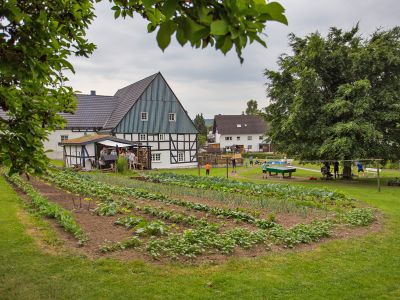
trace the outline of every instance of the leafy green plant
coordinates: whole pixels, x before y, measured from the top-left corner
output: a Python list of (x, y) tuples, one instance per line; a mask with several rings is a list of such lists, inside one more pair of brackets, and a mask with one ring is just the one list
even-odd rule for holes
[(94, 211), (97, 215), (104, 216), (112, 216), (123, 212), (122, 209), (117, 202), (101, 202), (103, 203), (98, 203), (97, 207), (94, 210)]
[(117, 160), (116, 165), (118, 173), (126, 173), (126, 172), (128, 169), (128, 159), (124, 156), (119, 156)]
[(157, 236), (165, 235), (167, 233), (168, 229), (167, 225), (165, 225), (165, 223), (161, 221), (153, 221), (151, 222), (143, 221), (141, 222), (135, 226), (135, 232), (140, 235), (144, 235)]
[(59, 224), (68, 232), (72, 233), (77, 240), (80, 245), (84, 244), (88, 239), (78, 224), (74, 219), (71, 213), (54, 203), (49, 202), (48, 199), (43, 196), (37, 191), (33, 188), (31, 184), (23, 180), (17, 175), (13, 175), (6, 178), (30, 197), (32, 206), (37, 210), (39, 214), (47, 217), (56, 219)]
[(346, 212), (345, 212), (339, 215), (338, 220), (348, 225), (353, 226), (367, 226), (374, 222), (376, 219), (373, 209), (367, 208), (356, 208)]
[(124, 226), (127, 228), (131, 228), (134, 227), (140, 223), (143, 222), (143, 218), (134, 216), (125, 216), (127, 217), (122, 217), (117, 219), (114, 223), (114, 224)]
[(105, 244), (100, 246), (100, 251), (104, 253), (118, 251), (118, 250), (122, 250), (130, 248), (136, 248), (140, 246), (141, 245), (141, 241), (140, 240), (138, 237), (134, 236), (124, 241), (110, 244)]

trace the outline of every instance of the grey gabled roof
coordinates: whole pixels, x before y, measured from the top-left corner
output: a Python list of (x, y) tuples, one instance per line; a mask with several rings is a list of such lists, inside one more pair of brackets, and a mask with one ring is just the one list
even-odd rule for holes
[[(81, 94), (75, 95), (77, 102), (77, 108), (74, 114), (66, 113), (60, 113), (60, 115), (66, 119), (67, 123), (65, 128), (103, 128), (104, 124), (109, 118), (111, 114), (114, 109), (116, 101), (114, 96), (87, 95)], [(4, 119), (8, 119), (7, 114), (0, 107), (0, 117)]]
[[(60, 115), (66, 119), (67, 123), (65, 128), (94, 128), (104, 130), (112, 129), (115, 128), (138, 100), (152, 82), (160, 73), (159, 72), (123, 88), (117, 91), (114, 96), (86, 95), (80, 94), (76, 94), (77, 104), (77, 108), (74, 114), (61, 113)], [(0, 107), (0, 117), (7, 118), (6, 114)]]
[(104, 125), (109, 118), (116, 104), (116, 100), (114, 96), (86, 95), (76, 94), (77, 104), (77, 108), (74, 114), (69, 114), (63, 113), (59, 114), (64, 117), (67, 121), (66, 128), (103, 128)]
[(262, 117), (258, 116), (250, 115), (216, 115), (214, 118), (214, 126), (213, 131), (215, 134), (216, 130), (221, 134), (265, 134), (267, 129), (267, 125), (265, 121)]
[(159, 73), (156, 73), (119, 90), (118, 90), (114, 96), (116, 99), (117, 103), (110, 117), (104, 125), (104, 129), (112, 129), (116, 127), (144, 92), (154, 79)]

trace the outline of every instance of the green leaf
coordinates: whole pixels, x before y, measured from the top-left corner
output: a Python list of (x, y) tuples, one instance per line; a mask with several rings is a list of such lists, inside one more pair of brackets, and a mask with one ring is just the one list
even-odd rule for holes
[(152, 6), (156, 3), (160, 1), (157, 0), (142, 0), (143, 4), (144, 5), (146, 9), (152, 8)]
[(218, 20), (213, 22), (212, 22), (210, 26), (210, 33), (214, 35), (226, 35), (228, 32), (228, 25), (225, 20)]
[(185, 33), (183, 29), (178, 28), (176, 32), (176, 38), (180, 45), (183, 46), (187, 43), (188, 39), (185, 37)]
[(171, 39), (171, 35), (175, 32), (176, 26), (176, 24), (175, 23), (171, 21), (168, 21), (161, 24), (157, 34), (157, 41), (160, 48), (164, 51), (166, 48), (170, 43)]
[(173, 15), (176, 11), (179, 1), (180, 0), (165, 0), (165, 2), (162, 8), (162, 12), (166, 18), (169, 18), (173, 16)]
[(270, 20), (275, 21), (288, 25), (288, 22), (286, 17), (284, 14), (285, 9), (278, 3), (276, 2), (271, 2), (263, 7), (260, 11), (263, 13), (267, 13), (271, 18), (269, 18)]
[(224, 54), (225, 54), (232, 48), (233, 44), (231, 39), (230, 36), (226, 36), (225, 39), (225, 40), (223, 44), (220, 49)]
[(114, 13), (114, 18), (116, 19), (120, 16), (121, 12), (121, 10), (120, 9), (116, 9)]

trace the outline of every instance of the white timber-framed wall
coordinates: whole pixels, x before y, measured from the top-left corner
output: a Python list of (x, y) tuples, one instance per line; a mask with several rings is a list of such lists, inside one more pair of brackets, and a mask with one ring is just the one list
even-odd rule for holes
[(81, 131), (82, 130), (62, 129), (58, 129), (48, 135), (48, 140), (44, 141), (44, 149), (48, 151), (47, 155), (50, 159), (61, 160), (63, 159), (63, 147), (58, 144), (66, 139), (73, 139), (88, 135), (96, 133), (92, 130), (88, 130), (90, 131), (85, 130)]
[(257, 134), (220, 134), (216, 130), (215, 137), (215, 143), (220, 143), (220, 148), (225, 148), (230, 147), (234, 145), (243, 145), (244, 149), (247, 151), (255, 152), (259, 152), (263, 151), (261, 144), (262, 144), (265, 138), (264, 134), (261, 133)]
[(124, 134), (118, 133), (115, 137), (127, 140), (140, 143), (147, 146), (151, 146), (152, 160), (152, 169), (181, 168), (197, 167), (197, 134)]

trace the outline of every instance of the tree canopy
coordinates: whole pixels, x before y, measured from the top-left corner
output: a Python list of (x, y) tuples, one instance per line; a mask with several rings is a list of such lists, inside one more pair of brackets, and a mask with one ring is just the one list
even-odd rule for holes
[[(95, 17), (94, 12), (93, 0), (3, 0), (0, 6), (0, 161), (4, 164), (11, 166), (10, 172), (41, 172), (48, 164), (42, 144), (50, 132), (64, 125), (64, 120), (57, 114), (61, 112), (73, 112), (75, 108), (74, 90), (66, 84), (68, 79), (63, 75), (66, 70), (75, 71), (68, 60), (71, 55), (89, 56), (96, 47), (86, 39), (86, 31)], [(283, 7), (275, 2), (267, 3), (263, 0), (241, 0), (235, 1), (205, 0), (110, 0), (114, 5), (115, 18), (132, 16), (136, 13), (148, 20), (148, 32), (157, 31), (157, 43), (163, 51), (169, 44), (173, 34), (182, 46), (188, 43), (195, 48), (211, 46), (225, 54), (233, 48), (242, 62), (242, 50), (250, 43), (255, 41), (265, 46), (262, 33), (267, 21), (276, 21), (287, 24)]]
[(291, 34), (289, 37), (292, 55), (284, 54), (278, 59), (279, 71), (266, 70), (265, 74), (268, 79), (267, 86), (267, 94), (272, 102), (266, 110), (271, 127), (269, 134), (277, 150), (304, 160), (379, 158), (388, 159), (400, 159), (400, 26), (387, 30), (376, 30), (370, 37), (361, 38), (358, 26), (349, 31), (344, 31), (333, 27), (325, 38), (316, 32), (302, 38)]
[(203, 135), (207, 135), (207, 127), (204, 119), (203, 114), (196, 114), (194, 121), (194, 124), (199, 133), (199, 134)]
[(256, 100), (249, 100), (247, 103), (247, 107), (245, 111), (245, 114), (248, 115), (257, 115), (261, 112), (260, 111), (258, 108), (258, 104)]

